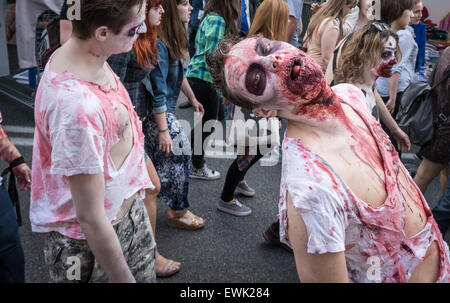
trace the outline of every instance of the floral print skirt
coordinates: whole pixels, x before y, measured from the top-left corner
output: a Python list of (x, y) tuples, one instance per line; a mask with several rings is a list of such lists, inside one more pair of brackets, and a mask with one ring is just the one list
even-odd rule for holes
[(145, 151), (150, 157), (155, 167), (160, 179), (161, 187), (160, 193), (158, 197), (160, 201), (164, 202), (173, 210), (182, 210), (189, 207), (188, 197), (189, 177), (191, 162), (191, 150), (190, 143), (183, 128), (176, 118), (173, 113), (166, 113), (167, 122), (170, 135), (173, 141), (173, 152), (167, 155), (158, 148), (159, 134), (157, 125), (151, 114), (143, 123), (143, 130), (145, 137)]

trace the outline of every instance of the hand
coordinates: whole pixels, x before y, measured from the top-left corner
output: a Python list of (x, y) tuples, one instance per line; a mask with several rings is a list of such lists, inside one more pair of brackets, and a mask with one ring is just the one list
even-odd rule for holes
[(31, 175), (32, 177), (31, 170), (27, 164), (23, 163), (13, 168), (12, 171), (16, 177), (18, 182), (19, 188), (23, 190), (32, 188), (31, 187)]
[(396, 101), (390, 98), (387, 102), (386, 105), (387, 108), (390, 113), (393, 114), (393, 113), (395, 109), (395, 105)]
[(397, 143), (397, 145), (400, 151), (404, 153), (409, 151), (411, 147), (411, 143), (409, 138), (408, 135), (399, 128), (396, 131), (392, 132), (391, 132), (393, 136)]
[(325, 2), (321, 4), (317, 3), (313, 3), (311, 6), (311, 11), (314, 13), (318, 11), (318, 10), (326, 4), (326, 2)]
[(196, 99), (195, 99), (191, 101), (191, 104), (195, 112), (200, 112), (202, 117), (204, 116), (204, 109), (202, 104)]
[(228, 106), (231, 105), (231, 102), (226, 98), (224, 96), (222, 102), (224, 106)]
[(171, 138), (168, 130), (161, 132), (159, 132), (159, 149), (166, 154), (167, 157), (172, 151), (172, 144), (173, 142)]

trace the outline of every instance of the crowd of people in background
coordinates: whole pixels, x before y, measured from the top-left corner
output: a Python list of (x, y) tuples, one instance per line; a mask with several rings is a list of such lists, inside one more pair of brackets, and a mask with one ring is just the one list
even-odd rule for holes
[[(310, 192), (317, 186), (309, 181), (293, 177), (293, 168), (307, 169), (311, 151), (302, 148), (302, 156), (290, 150), (304, 145), (293, 137), (298, 113), (307, 113), (299, 106), (294, 116), (283, 109), (297, 102), (311, 101), (312, 106), (325, 93), (328, 105), (337, 102), (328, 86), (358, 114), (385, 145), (395, 155), (375, 173), (366, 171), (364, 178), (384, 180), (386, 186), (373, 196), (350, 189), (331, 169), (329, 187), (339, 191), (340, 198), (355, 201), (362, 196), (375, 200), (385, 194), (398, 204), (406, 192), (390, 193), (391, 187), (407, 186), (420, 216), (425, 213), (430, 224), (422, 228), (434, 241), (408, 244), (407, 239), (390, 237), (422, 255), (413, 260), (398, 257), (404, 268), (400, 270), (386, 257), (382, 263), (391, 268), (383, 271), (387, 282), (426, 281), (450, 281), (448, 247), (442, 239), (450, 226), (450, 119), (449, 82), (450, 48), (445, 49), (430, 78), (430, 86), (445, 79), (432, 93), (434, 116), (444, 115), (445, 119), (434, 132), (432, 140), (419, 147), (420, 166), (415, 174), (394, 178), (387, 174), (395, 171), (403, 153), (411, 151), (412, 145), (409, 136), (396, 122), (404, 91), (416, 80), (415, 75), (425, 64), (426, 26), (421, 22), (423, 6), (422, 0), (381, 0), (380, 20), (374, 20), (372, 0), (329, 0), (312, 7), (312, 18), (305, 23), (304, 0), (80, 0), (81, 20), (68, 18), (69, 4), (64, 0), (16, 0), (17, 46), (20, 67), (36, 70), (35, 30), (38, 16), (44, 11), (51, 10), (59, 15), (59, 46), (49, 57), (35, 94), (35, 135), (31, 171), (0, 125), (0, 158), (10, 164), (10, 171), (23, 189), (31, 188), (30, 219), (33, 232), (45, 233), (44, 257), (52, 282), (67, 282), (65, 257), (74, 256), (80, 258), (82, 266), (80, 282), (154, 282), (156, 278), (170, 277), (180, 271), (183, 264), (160, 255), (155, 239), (157, 202), (168, 205), (167, 223), (170, 227), (194, 231), (214, 224), (191, 212), (189, 198), (190, 178), (208, 182), (225, 177), (221, 197), (213, 197), (217, 210), (238, 217), (251, 215), (252, 209), (238, 201), (237, 194), (252, 198), (257, 194), (245, 174), (268, 153), (259, 148), (252, 154), (248, 145), (224, 173), (209, 166), (205, 158), (205, 148), (216, 129), (204, 126), (231, 118), (238, 110), (266, 118), (278, 116), (288, 128), (283, 144), (283, 158), (280, 200), (280, 215), (262, 234), (267, 243), (280, 246), (293, 253), (301, 281), (346, 281), (369, 282), (358, 268), (361, 257), (352, 247), (366, 244), (365, 228), (382, 223), (371, 221), (372, 210), (340, 208), (340, 202), (331, 202), (327, 189), (319, 188), (314, 198)], [(24, 282), (24, 258), (12, 202), (4, 186), (0, 186), (0, 282)], [(267, 99), (261, 108), (251, 103), (265, 96), (264, 90), (276, 83), (283, 57), (297, 54), (289, 71), (292, 81), (307, 71), (310, 91), (304, 92), (300, 99), (284, 105), (284, 91), (275, 94), (279, 100)], [(200, 122), (198, 127), (186, 132), (176, 115), (177, 102), (182, 91)], [(426, 205), (417, 207), (432, 180), (440, 175), (442, 197), (432, 214)], [(242, 66), (261, 56), (261, 63), (249, 64), (246, 78), (239, 83), (236, 71), (228, 73), (233, 65), (224, 64), (229, 53), (240, 53)], [(382, 160), (368, 160), (364, 149), (354, 156), (373, 168), (387, 159), (383, 152)], [(428, 263), (437, 262), (440, 272), (419, 263), (429, 256)], [(353, 241), (358, 223), (362, 241)], [(263, 59), (278, 55), (271, 66)], [(320, 132), (322, 124), (314, 124), (310, 130)], [(296, 231), (288, 230), (287, 219), (294, 226)], [(319, 260), (314, 256), (336, 254)], [(377, 238), (374, 245), (387, 244)], [(7, 39), (12, 35), (7, 26)], [(360, 219), (359, 212), (368, 212)], [(362, 101), (355, 106), (354, 99)]]

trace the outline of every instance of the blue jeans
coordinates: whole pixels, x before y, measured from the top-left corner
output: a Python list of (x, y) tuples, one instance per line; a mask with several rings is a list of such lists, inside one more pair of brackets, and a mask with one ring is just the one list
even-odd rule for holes
[(443, 196), (438, 203), (438, 204), (432, 211), (436, 222), (444, 238), (445, 234), (446, 233), (450, 226), (450, 180), (449, 180), (446, 187), (446, 190)]
[(13, 205), (7, 192), (4, 186), (0, 186), (0, 283), (25, 283), (24, 272), (24, 255), (18, 231), (17, 219), (14, 210)]

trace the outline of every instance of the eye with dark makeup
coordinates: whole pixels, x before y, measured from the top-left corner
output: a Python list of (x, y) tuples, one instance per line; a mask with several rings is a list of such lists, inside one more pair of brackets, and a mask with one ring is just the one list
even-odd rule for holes
[(276, 41), (272, 41), (267, 39), (262, 38), (258, 40), (256, 47), (256, 51), (259, 56), (267, 56), (273, 53), (279, 49), (280, 47), (280, 42)]
[(246, 77), (245, 82), (246, 87), (249, 92), (257, 96), (259, 96), (263, 95), (266, 85), (266, 75), (264, 69), (261, 65), (255, 63), (251, 65), (250, 65), (248, 69)]
[(381, 55), (382, 60), (386, 61), (392, 58), (393, 56), (394, 58), (394, 51), (389, 50), (385, 50)]
[(134, 37), (138, 32), (141, 27), (142, 27), (144, 23), (141, 23), (141, 24), (137, 26), (130, 29), (127, 35), (130, 37)]

